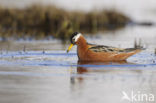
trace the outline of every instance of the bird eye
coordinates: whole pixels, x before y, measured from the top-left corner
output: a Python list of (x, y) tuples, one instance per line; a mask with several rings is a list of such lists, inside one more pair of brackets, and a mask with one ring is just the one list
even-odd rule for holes
[(74, 38), (71, 40), (75, 41), (75, 38)]

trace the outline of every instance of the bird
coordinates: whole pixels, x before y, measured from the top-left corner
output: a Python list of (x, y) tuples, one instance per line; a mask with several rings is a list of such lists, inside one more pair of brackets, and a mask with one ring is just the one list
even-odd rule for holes
[(129, 57), (133, 55), (142, 51), (143, 49), (142, 47), (138, 48), (118, 48), (110, 46), (101, 45), (91, 44), (87, 42), (85, 38), (82, 34), (78, 32), (74, 32), (71, 36), (70, 39), (71, 45), (68, 47), (67, 52), (68, 53), (74, 45), (77, 45), (77, 52), (78, 60), (81, 61), (99, 62), (100, 62), (123, 61), (124, 61)]

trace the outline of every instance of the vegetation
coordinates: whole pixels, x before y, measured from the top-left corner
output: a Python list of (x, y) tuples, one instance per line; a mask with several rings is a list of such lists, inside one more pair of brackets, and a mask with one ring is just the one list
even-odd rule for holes
[(116, 29), (122, 27), (124, 27), (130, 19), (121, 13), (114, 11), (107, 11), (105, 10), (96, 12), (96, 11), (89, 12), (71, 11), (66, 11), (62, 9), (57, 8), (54, 6), (43, 6), (35, 5), (24, 9), (20, 9), (14, 8), (15, 9), (4, 8), (0, 8), (0, 36), (5, 39), (5, 38), (9, 37), (22, 38), (29, 37), (38, 39), (39, 38), (43, 38), (48, 36), (52, 36), (56, 38), (61, 38), (59, 39), (65, 40), (75, 31), (80, 31), (84, 33), (95, 33), (100, 30), (109, 30)]

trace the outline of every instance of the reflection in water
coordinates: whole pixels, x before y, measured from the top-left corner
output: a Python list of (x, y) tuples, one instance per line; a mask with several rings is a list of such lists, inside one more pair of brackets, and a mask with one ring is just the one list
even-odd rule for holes
[[(156, 94), (154, 91), (155, 91), (155, 85), (154, 81), (155, 75), (154, 77), (155, 70), (151, 71), (152, 70), (145, 70), (146, 67), (135, 67), (137, 64), (126, 62), (128, 61), (112, 62), (82, 62), (78, 61), (77, 63), (78, 65), (76, 70), (74, 71), (72, 71), (72, 75), (70, 77), (71, 88), (72, 92), (75, 96), (79, 96), (80, 99), (81, 97), (81, 95), (85, 93), (89, 90), (93, 92), (97, 92), (103, 94), (103, 95), (112, 97), (113, 94), (117, 99), (119, 98), (120, 100), (121, 96), (121, 91), (126, 90), (124, 91), (130, 92), (131, 90), (140, 91), (143, 93), (149, 93)], [(126, 67), (123, 65), (132, 65), (132, 67)], [(116, 91), (116, 93), (112, 92), (112, 90)], [(112, 68), (112, 65), (115, 65), (115, 67), (113, 66)], [(89, 92), (87, 96), (90, 94)]]
[[(93, 65), (95, 67), (96, 64), (97, 66), (100, 65), (116, 65), (127, 64), (131, 64), (133, 63), (129, 63), (126, 61), (111, 62), (94, 62), (82, 61), (78, 61), (77, 64), (78, 64), (77, 69), (76, 71), (72, 72), (72, 74), (77, 74), (72, 76), (71, 77), (71, 83), (74, 84), (75, 84), (76, 79), (80, 84), (83, 80), (84, 79), (84, 75), (82, 74), (87, 74), (88, 71), (89, 73), (90, 67), (91, 69)], [(97, 69), (92, 69), (92, 72), (104, 72), (113, 71), (111, 70), (106, 70), (101, 68), (101, 70)]]

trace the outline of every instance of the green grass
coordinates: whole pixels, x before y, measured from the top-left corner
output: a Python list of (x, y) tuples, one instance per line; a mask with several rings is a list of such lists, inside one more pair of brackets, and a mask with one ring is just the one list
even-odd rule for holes
[(36, 5), (23, 9), (11, 8), (13, 9), (5, 8), (0, 8), (0, 36), (4, 38), (12, 37), (19, 38), (31, 37), (36, 39), (40, 39), (48, 36), (52, 36), (56, 38), (58, 38), (62, 40), (65, 40), (70, 37), (70, 36), (73, 32), (78, 31), (85, 33), (95, 33), (99, 31), (112, 30), (120, 28), (125, 26), (130, 20), (130, 19), (121, 13), (116, 11), (110, 10), (111, 11), (106, 10), (98, 11), (87, 12), (77, 11), (66, 11), (62, 9), (58, 8), (54, 6), (47, 6)]

